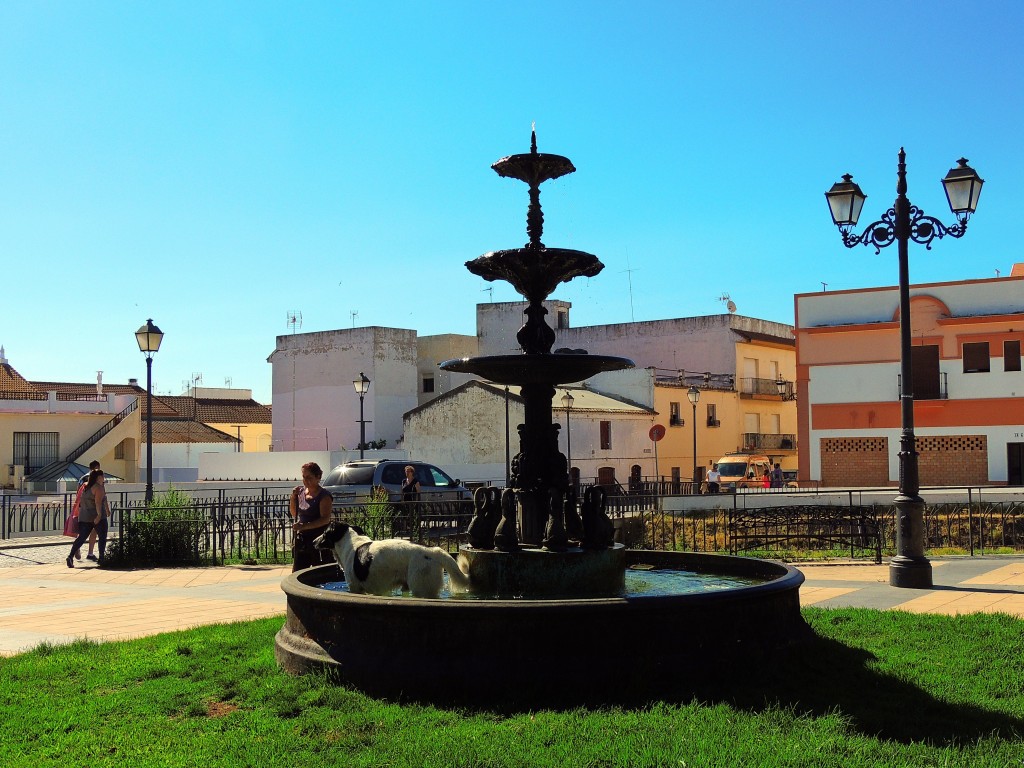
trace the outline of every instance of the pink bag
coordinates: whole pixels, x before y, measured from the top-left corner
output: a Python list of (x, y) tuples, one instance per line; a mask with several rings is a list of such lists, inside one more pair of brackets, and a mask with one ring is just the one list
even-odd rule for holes
[(78, 526), (79, 520), (77, 516), (72, 515), (67, 518), (64, 528), (63, 535), (75, 538), (78, 536)]

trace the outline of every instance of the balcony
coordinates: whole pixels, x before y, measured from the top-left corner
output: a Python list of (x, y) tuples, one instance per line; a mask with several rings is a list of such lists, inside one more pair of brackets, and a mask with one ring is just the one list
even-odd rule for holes
[[(741, 397), (754, 398), (768, 398), (777, 400), (781, 399), (779, 393), (778, 385), (776, 379), (757, 378), (741, 378), (740, 383), (739, 392)], [(792, 395), (793, 383), (787, 381), (787, 394)]]
[(741, 433), (743, 451), (796, 451), (796, 436), (791, 434)]
[[(948, 399), (948, 377), (946, 372), (939, 372), (930, 376), (914, 376), (914, 400), (943, 400)], [(902, 398), (902, 375), (897, 373), (897, 402)]]

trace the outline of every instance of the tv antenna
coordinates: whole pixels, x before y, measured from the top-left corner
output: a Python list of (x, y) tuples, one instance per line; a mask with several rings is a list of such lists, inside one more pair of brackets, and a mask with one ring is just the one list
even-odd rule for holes
[(293, 334), (297, 331), (296, 330), (302, 327), (302, 315), (301, 311), (288, 311), (286, 323), (291, 330)]
[(224, 382), (225, 388), (231, 388), (232, 384), (232, 377), (228, 376), (229, 377), (225, 377)]
[(359, 310), (350, 310), (350, 316), (352, 327), (353, 329), (355, 326), (355, 321), (359, 314)]
[(489, 287), (482, 289), (481, 293), (482, 292), (488, 292), (489, 294), (489, 301), (493, 303), (493, 286), (489, 286)]
[(638, 269), (630, 267), (629, 257), (627, 251), (626, 257), (627, 265), (627, 269), (622, 271), (626, 273), (627, 275), (630, 303), (631, 315), (631, 321), (635, 323), (631, 277), (632, 271), (638, 271)]
[(727, 311), (731, 314), (736, 312), (737, 310), (736, 304), (732, 301), (728, 293), (723, 292), (719, 298), (718, 296), (718, 300), (722, 302), (726, 305)]

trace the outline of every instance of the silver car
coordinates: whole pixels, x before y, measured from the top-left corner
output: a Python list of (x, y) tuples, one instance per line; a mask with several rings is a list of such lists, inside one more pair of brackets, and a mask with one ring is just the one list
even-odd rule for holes
[(336, 502), (343, 502), (349, 499), (359, 500), (369, 495), (373, 487), (380, 486), (386, 488), (392, 501), (401, 501), (401, 488), (405, 480), (405, 466), (412, 466), (421, 491), (420, 501), (471, 499), (471, 493), (457, 480), (452, 478), (439, 468), (433, 465), (417, 461), (383, 460), (357, 460), (338, 465), (324, 476), (320, 485), (333, 494)]

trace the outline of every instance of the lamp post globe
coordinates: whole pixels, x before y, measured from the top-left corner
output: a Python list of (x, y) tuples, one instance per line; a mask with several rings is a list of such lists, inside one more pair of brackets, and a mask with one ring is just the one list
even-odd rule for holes
[(140, 351), (146, 356), (147, 374), (147, 403), (146, 412), (147, 434), (147, 455), (145, 500), (147, 505), (153, 501), (153, 470), (152, 447), (153, 443), (152, 432), (152, 357), (159, 349), (162, 342), (163, 334), (158, 327), (153, 324), (152, 319), (147, 319), (146, 324), (139, 328), (135, 335)]

